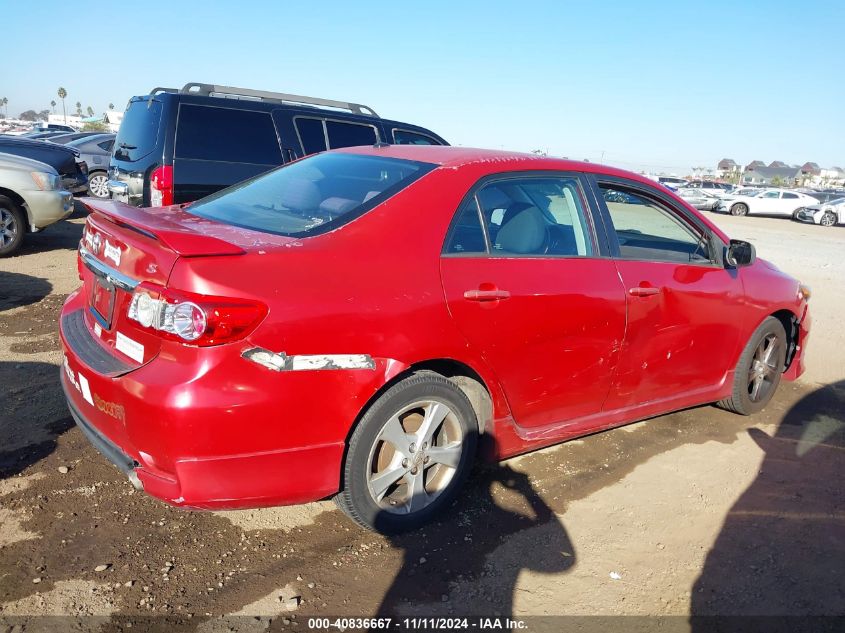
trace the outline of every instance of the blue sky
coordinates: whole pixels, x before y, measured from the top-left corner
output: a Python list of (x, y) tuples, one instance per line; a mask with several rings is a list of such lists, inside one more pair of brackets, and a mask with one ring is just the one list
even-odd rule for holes
[(130, 96), (147, 92), (154, 86), (180, 86), (191, 80), (363, 102), (381, 115), (430, 127), (454, 144), (529, 151), (540, 147), (554, 155), (605, 162), (632, 169), (688, 173), (691, 166), (712, 166), (724, 156), (745, 164), (753, 159), (845, 166), (845, 4), (840, 1), (694, 2), (458, 2), (333, 2), (199, 2), (175, 0), (79, 5), (43, 0), (37, 5), (0, 0), (5, 27), (0, 93), (9, 99), (9, 115), (47, 108), (59, 85), (66, 87), (70, 109), (77, 100), (101, 113), (111, 101), (121, 110)]

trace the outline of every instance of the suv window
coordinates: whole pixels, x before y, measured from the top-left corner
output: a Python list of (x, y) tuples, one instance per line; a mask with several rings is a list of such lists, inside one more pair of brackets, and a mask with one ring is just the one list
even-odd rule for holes
[(305, 154), (307, 155), (325, 151), (327, 148), (324, 128), (322, 120), (313, 118), (295, 117), (295, 125)]
[(281, 152), (270, 113), (186, 104), (181, 104), (177, 127), (175, 154), (176, 158), (274, 165), (282, 163)]
[(97, 144), (101, 149), (105, 151), (110, 152), (114, 144), (114, 140), (110, 138), (110, 140), (103, 141)]
[(115, 159), (132, 162), (137, 161), (152, 152), (156, 145), (161, 121), (162, 105), (161, 101), (151, 98), (130, 102), (120, 126), (115, 142), (116, 148)]
[(706, 263), (710, 262), (707, 244), (703, 234), (662, 203), (647, 197), (635, 191), (613, 184), (599, 184), (610, 215), (620, 248), (620, 256), (624, 259), (655, 261)]
[(584, 209), (583, 196), (578, 180), (573, 177), (538, 176), (513, 178), (493, 181), (483, 186), (458, 210), (445, 247), (446, 253), (487, 253), (506, 256), (523, 255), (537, 255), (575, 257), (592, 255), (593, 249)]
[(417, 132), (394, 128), (392, 131), (394, 144), (425, 145), (440, 145), (440, 143), (431, 137)]
[(327, 134), (330, 148), (334, 149), (338, 148), (368, 145), (374, 145), (378, 140), (376, 129), (370, 125), (327, 120), (326, 123)]

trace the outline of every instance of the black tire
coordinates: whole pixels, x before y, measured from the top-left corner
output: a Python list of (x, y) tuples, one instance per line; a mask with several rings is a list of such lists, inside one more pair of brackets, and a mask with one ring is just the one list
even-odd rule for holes
[(100, 199), (106, 199), (110, 198), (110, 194), (105, 184), (108, 180), (107, 172), (103, 171), (95, 171), (88, 174), (88, 192), (90, 196)]
[(730, 207), (730, 211), (731, 215), (738, 216), (744, 216), (748, 214), (748, 206), (743, 203), (736, 203)]
[(836, 216), (833, 212), (827, 211), (820, 220), (820, 225), (828, 227), (835, 226), (836, 222)]
[(792, 215), (792, 219), (794, 220), (798, 220), (798, 214), (802, 209), (803, 208), (799, 208), (795, 210), (794, 210)]
[[(743, 415), (750, 415), (763, 409), (772, 398), (780, 382), (784, 367), (787, 347), (787, 336), (782, 324), (776, 317), (768, 317), (754, 332), (743, 351), (736, 366), (731, 397), (716, 403), (722, 408)], [(767, 340), (774, 341), (776, 345), (767, 360)], [(756, 377), (761, 382), (755, 394)]]
[[(434, 372), (420, 372), (395, 384), (379, 397), (366, 412), (352, 434), (344, 463), (342, 488), (334, 499), (341, 510), (362, 527), (385, 534), (392, 534), (416, 529), (432, 519), (451, 503), (467, 477), (475, 457), (478, 428), (477, 418), (469, 400), (455, 383)], [(404, 420), (416, 415), (419, 421), (422, 409), (414, 409), (413, 404), (430, 401), (435, 407), (445, 405), (449, 411), (443, 421), (435, 425), (430, 445), (420, 445), (430, 451), (435, 448), (435, 441), (443, 441), (447, 450), (461, 449), (455, 467), (441, 465), (435, 458), (430, 463), (428, 453), (412, 443), (401, 453), (383, 438), (390, 422), (399, 418), (408, 407), (412, 407)], [(405, 469), (405, 474), (391, 485), (377, 502), (372, 485), (378, 478), (377, 473)], [(422, 482), (424, 498), (419, 509), (413, 510), (415, 494), (409, 494), (414, 480), (405, 478), (413, 473)], [(389, 463), (384, 469), (373, 469), (386, 449), (391, 453)], [(442, 488), (430, 495), (425, 488), (448, 475)], [(391, 495), (401, 497), (408, 494), (407, 504), (397, 504)], [(411, 422), (400, 422), (406, 434)], [(415, 461), (409, 463), (405, 455)]]
[(0, 257), (4, 257), (12, 254), (20, 247), (27, 229), (26, 215), (17, 203), (5, 196), (0, 195)]

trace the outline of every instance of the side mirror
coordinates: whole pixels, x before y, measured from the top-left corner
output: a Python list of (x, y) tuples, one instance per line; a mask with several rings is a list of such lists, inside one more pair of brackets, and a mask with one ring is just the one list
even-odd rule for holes
[(726, 263), (731, 267), (739, 267), (751, 265), (756, 261), (756, 250), (752, 243), (740, 240), (731, 240), (727, 249), (726, 256)]

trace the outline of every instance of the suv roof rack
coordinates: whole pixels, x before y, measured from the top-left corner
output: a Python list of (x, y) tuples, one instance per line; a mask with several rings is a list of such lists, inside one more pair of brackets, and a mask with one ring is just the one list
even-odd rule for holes
[[(377, 113), (368, 106), (361, 104), (297, 95), (256, 90), (250, 89), (191, 82), (182, 87), (177, 93), (205, 96), (217, 96), (228, 98), (255, 100), (318, 106), (347, 110), (354, 113), (379, 118)], [(170, 92), (172, 89), (160, 88), (154, 90)]]
[(155, 87), (150, 91), (149, 95), (155, 95), (161, 93), (177, 93), (180, 91), (175, 88), (159, 87)]

